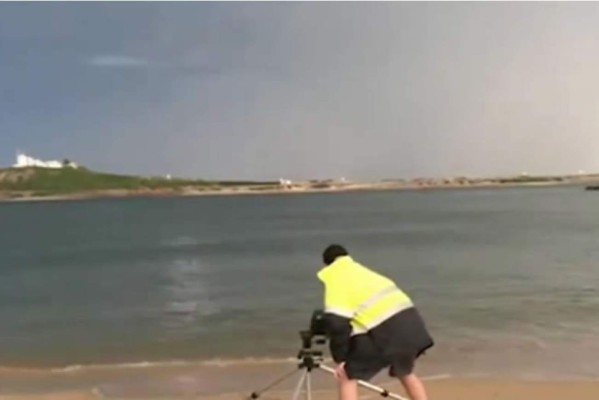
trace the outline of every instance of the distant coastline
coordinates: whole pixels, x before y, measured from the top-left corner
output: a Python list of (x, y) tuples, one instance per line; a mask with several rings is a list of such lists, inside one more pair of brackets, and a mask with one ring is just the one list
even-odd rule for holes
[(9, 169), (0, 171), (0, 202), (56, 201), (115, 198), (167, 197), (273, 194), (292, 194), (399, 190), (460, 189), (492, 188), (596, 185), (599, 181), (599, 174), (552, 176), (534, 176), (522, 175), (511, 177), (481, 178), (430, 178), (386, 180), (365, 182), (349, 182), (345, 180), (323, 180), (267, 182), (218, 182), (139, 177), (120, 175), (111, 175), (85, 170), (70, 170), (48, 171), (36, 167), (23, 170)]

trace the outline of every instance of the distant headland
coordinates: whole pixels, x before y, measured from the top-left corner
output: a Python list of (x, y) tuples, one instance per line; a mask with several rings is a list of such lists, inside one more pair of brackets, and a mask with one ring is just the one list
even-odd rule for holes
[(302, 193), (348, 191), (385, 190), (415, 190), (457, 188), (465, 188), (564, 185), (578, 185), (592, 187), (599, 183), (599, 174), (579, 174), (552, 176), (531, 176), (524, 174), (508, 177), (482, 178), (455, 177), (449, 178), (389, 179), (379, 181), (353, 182), (344, 178), (338, 179), (295, 181), (282, 178), (276, 181), (217, 181), (173, 178), (169, 175), (152, 177), (125, 175), (94, 171), (67, 159), (60, 161), (42, 161), (24, 154), (17, 154), (17, 161), (12, 167), (0, 170), (0, 201), (47, 200), (59, 200), (114, 197), (185, 196), (231, 194), (284, 193)]

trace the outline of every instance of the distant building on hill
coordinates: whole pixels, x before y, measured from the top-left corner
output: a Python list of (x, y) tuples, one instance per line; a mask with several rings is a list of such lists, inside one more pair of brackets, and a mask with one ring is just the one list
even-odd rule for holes
[(280, 178), (279, 181), (280, 186), (285, 189), (288, 189), (292, 188), (293, 184), (291, 180)]
[(12, 166), (15, 168), (20, 168), (35, 167), (56, 169), (67, 168), (78, 168), (78, 165), (68, 160), (58, 161), (54, 160), (48, 161), (43, 161), (29, 156), (23, 153), (17, 153), (16, 158), (16, 163)]

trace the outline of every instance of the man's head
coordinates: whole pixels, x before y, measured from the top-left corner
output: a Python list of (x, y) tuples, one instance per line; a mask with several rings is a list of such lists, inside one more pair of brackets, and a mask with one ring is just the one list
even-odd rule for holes
[(342, 246), (337, 244), (330, 244), (324, 251), (322, 255), (324, 264), (329, 265), (334, 262), (336, 258), (349, 255), (348, 251)]

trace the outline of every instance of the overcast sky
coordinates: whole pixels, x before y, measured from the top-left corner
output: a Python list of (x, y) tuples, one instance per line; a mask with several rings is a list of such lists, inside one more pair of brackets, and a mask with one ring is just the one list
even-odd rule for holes
[(257, 179), (286, 177), (291, 179), (338, 177), (353, 179), (465, 175), (599, 171), (599, 3), (443, 3), (81, 3), (0, 3), (0, 165), (11, 164), (18, 148), (43, 159), (71, 158), (95, 169), (128, 173), (169, 174), (191, 177)]

